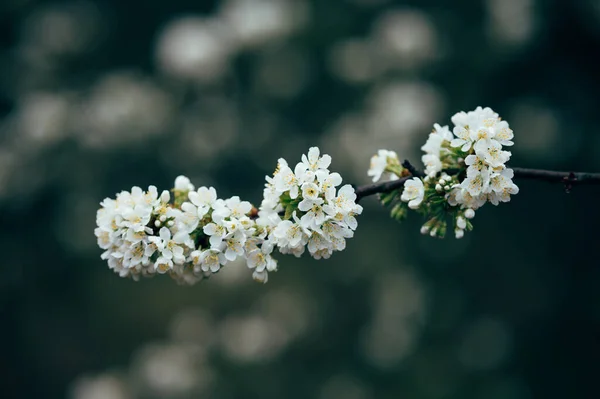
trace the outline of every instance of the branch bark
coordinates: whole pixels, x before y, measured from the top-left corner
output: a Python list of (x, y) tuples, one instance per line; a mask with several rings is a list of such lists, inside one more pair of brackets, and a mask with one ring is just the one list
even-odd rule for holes
[[(524, 179), (545, 181), (553, 183), (561, 183), (565, 185), (565, 189), (569, 192), (573, 185), (582, 184), (600, 184), (600, 173), (575, 172), (553, 171), (537, 169), (520, 168), (513, 168), (515, 179)], [(411, 175), (403, 177), (397, 180), (379, 183), (371, 184), (355, 187), (355, 191), (357, 196), (357, 202), (363, 198), (374, 194), (391, 192), (402, 187), (406, 181), (414, 177), (419, 177), (424, 176), (422, 172), (415, 169), (408, 161), (404, 161), (403, 166), (411, 172)]]

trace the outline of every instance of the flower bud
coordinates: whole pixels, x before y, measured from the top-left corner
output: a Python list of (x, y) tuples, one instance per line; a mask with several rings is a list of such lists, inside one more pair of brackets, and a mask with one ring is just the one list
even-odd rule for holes
[(396, 192), (392, 192), (390, 193), (383, 193), (379, 195), (380, 200), (382, 204), (382, 205), (387, 206), (391, 204), (395, 199), (397, 194)]
[(460, 239), (464, 237), (464, 230), (462, 229), (456, 229), (455, 232), (455, 237), (458, 239)]
[(475, 213), (473, 209), (466, 209), (464, 213), (464, 216), (468, 219), (472, 219), (475, 215)]
[(466, 227), (466, 220), (461, 216), (459, 216), (456, 220), (456, 224), (459, 229), (464, 230)]
[(185, 176), (180, 175), (175, 179), (174, 188), (175, 190), (188, 191), (194, 190), (194, 186), (191, 183), (189, 179)]
[(406, 218), (407, 214), (407, 209), (404, 205), (404, 203), (398, 203), (392, 207), (391, 214), (392, 217), (400, 221)]
[(440, 184), (436, 184), (435, 189), (437, 192), (441, 192), (442, 190), (442, 186)]
[(420, 230), (420, 233), (424, 235), (428, 234), (429, 230), (429, 226), (425, 225), (423, 225)]
[(449, 185), (445, 185), (444, 188), (445, 191), (449, 191), (450, 190), (450, 186)]
[(161, 225), (161, 224), (160, 220), (156, 220), (154, 224), (156, 228), (157, 227), (160, 227)]

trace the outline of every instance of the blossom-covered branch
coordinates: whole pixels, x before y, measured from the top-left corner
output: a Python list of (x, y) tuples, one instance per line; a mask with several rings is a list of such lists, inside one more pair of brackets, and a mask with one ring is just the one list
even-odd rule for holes
[(488, 203), (494, 205), (509, 202), (512, 196), (519, 192), (519, 188), (513, 181), (516, 177), (563, 183), (567, 192), (577, 183), (600, 183), (600, 174), (561, 172), (519, 168), (514, 169), (507, 166), (512, 154), (506, 148), (514, 145), (514, 134), (508, 123), (490, 108), (477, 107), (474, 111), (456, 113), (451, 119), (454, 127), (442, 126), (436, 123), (426, 142), (421, 148), (425, 154), (421, 158), (425, 167), (423, 173), (406, 161), (401, 164), (395, 151), (381, 149), (373, 156), (368, 174), (375, 184), (381, 180), (389, 180), (379, 185), (356, 187), (357, 199), (378, 193), (383, 206), (391, 206), (391, 216), (398, 221), (403, 221), (411, 210), (422, 215), (426, 220), (420, 231), (435, 237), (444, 237), (448, 227), (451, 223), (456, 238), (462, 238), (466, 231), (472, 230), (473, 226), (469, 219), (473, 219), (476, 210)]
[(563, 172), (506, 167), (512, 154), (504, 148), (513, 145), (513, 133), (508, 124), (489, 108), (478, 107), (474, 111), (457, 113), (452, 118), (454, 129), (436, 124), (422, 148), (424, 171), (420, 170), (407, 161), (400, 163), (396, 152), (382, 149), (373, 157), (367, 175), (372, 178), (373, 184), (356, 187), (342, 182), (341, 174), (328, 170), (333, 160), (314, 146), (292, 167), (281, 157), (272, 176), (267, 176), (262, 200), (258, 208), (236, 196), (225, 199), (219, 198), (214, 187), (195, 187), (187, 177), (179, 176), (175, 181), (173, 189), (160, 192), (155, 186), (149, 186), (147, 191), (134, 187), (102, 202), (97, 214), (96, 237), (110, 268), (122, 277), (129, 277), (135, 280), (160, 274), (167, 274), (181, 284), (194, 284), (218, 272), (231, 262), (242, 259), (253, 272), (253, 279), (265, 283), (270, 273), (279, 269), (274, 251), (299, 257), (306, 252), (315, 259), (328, 259), (334, 252), (344, 250), (348, 239), (352, 238), (358, 226), (357, 217), (364, 210), (357, 202), (363, 197), (378, 194), (382, 205), (391, 207), (391, 218), (402, 222), (412, 210), (425, 218), (421, 233), (443, 238), (450, 226), (457, 239), (472, 229), (476, 210), (488, 203), (495, 205), (508, 202), (520, 190), (512, 178), (524, 178), (564, 183), (567, 190), (575, 183), (600, 183), (600, 174)]
[[(568, 186), (579, 184), (600, 184), (600, 173), (576, 172), (555, 171), (538, 169), (523, 168), (515, 167), (513, 170), (515, 179), (524, 179), (545, 181), (553, 183), (562, 183)], [(403, 187), (405, 182), (412, 177), (412, 171), (410, 176), (405, 176), (396, 180), (358, 186), (355, 189), (358, 201), (365, 197), (377, 194), (388, 193)], [(456, 170), (444, 170), (450, 175), (456, 173)], [(422, 176), (422, 172), (415, 169), (418, 172), (413, 176)], [(403, 166), (411, 165), (408, 161), (404, 161)]]

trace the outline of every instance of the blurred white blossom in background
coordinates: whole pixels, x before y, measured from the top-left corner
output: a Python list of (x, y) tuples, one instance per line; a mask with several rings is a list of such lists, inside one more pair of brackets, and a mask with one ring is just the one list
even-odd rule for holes
[(534, 31), (537, 27), (537, 23), (534, 9), (536, 5), (534, 0), (486, 0), (485, 4), (487, 7), (489, 21), (488, 30), (493, 40), (498, 43), (508, 45), (522, 45), (532, 38)]
[(121, 376), (108, 372), (95, 375), (85, 375), (76, 380), (70, 387), (69, 398), (74, 399), (134, 399), (125, 380)]
[(217, 19), (192, 16), (187, 16), (169, 22), (160, 31), (156, 46), (156, 61), (160, 70), (172, 77), (199, 83), (210, 83), (220, 79), (228, 72), (230, 59), (233, 55), (235, 50), (228, 27)]
[(373, 28), (373, 41), (376, 45), (375, 49), (379, 58), (376, 62), (380, 69), (416, 69), (424, 66), (435, 59), (439, 50), (437, 34), (434, 24), (426, 13), (411, 9), (398, 9), (385, 12), (377, 19)]
[(222, 348), (227, 357), (237, 363), (254, 363), (267, 361), (277, 356), (285, 347), (289, 342), (289, 337), (278, 323), (273, 320), (269, 320), (260, 314), (239, 316), (233, 315), (226, 318), (221, 325), (219, 333)]
[(255, 48), (276, 41), (284, 41), (287, 37), (303, 27), (307, 23), (309, 16), (309, 3), (304, 0), (225, 0), (218, 15), (227, 25), (237, 45), (241, 48)]
[(135, 73), (125, 72), (117, 72), (103, 76), (91, 89), (88, 98), (81, 103), (79, 112), (75, 114), (76, 119), (74, 123), (80, 142), (85, 146), (93, 147), (120, 146), (148, 139), (149, 137), (166, 134), (172, 115), (173, 104), (170, 95), (162, 89), (150, 78)]
[(31, 146), (36, 147), (50, 145), (67, 137), (72, 130), (71, 122), (74, 105), (74, 97), (68, 93), (52, 92), (33, 91), (26, 94), (21, 100), (14, 115), (17, 119), (15, 128), (19, 130), (18, 139), (19, 143), (14, 143), (24, 150), (31, 150)]
[(169, 398), (193, 395), (199, 395), (208, 390), (213, 379), (213, 371), (206, 363), (203, 349), (200, 345), (172, 343), (163, 343), (159, 344), (145, 344), (134, 356), (130, 372), (132, 376), (131, 385), (138, 396), (156, 398)]

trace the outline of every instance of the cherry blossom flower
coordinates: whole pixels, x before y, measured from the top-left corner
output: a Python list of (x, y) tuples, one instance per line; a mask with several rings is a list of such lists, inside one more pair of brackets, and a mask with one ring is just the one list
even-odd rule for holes
[(413, 209), (417, 209), (421, 204), (424, 198), (424, 187), (423, 183), (421, 179), (415, 177), (409, 180), (405, 183), (403, 192), (401, 198), (401, 200), (408, 203), (409, 208)]

